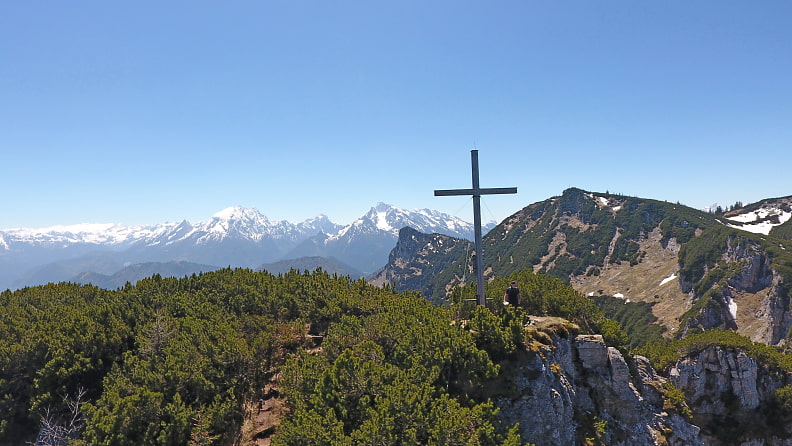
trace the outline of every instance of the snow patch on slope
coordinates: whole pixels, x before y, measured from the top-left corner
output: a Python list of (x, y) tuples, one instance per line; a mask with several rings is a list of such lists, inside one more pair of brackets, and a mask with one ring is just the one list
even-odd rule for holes
[(387, 212), (381, 211), (376, 213), (376, 227), (381, 230), (386, 231), (393, 231), (394, 229), (389, 223), (387, 217)]
[(735, 223), (728, 226), (754, 233), (768, 235), (772, 228), (785, 223), (792, 218), (792, 212), (782, 210), (778, 208), (770, 207), (757, 209), (753, 211), (738, 215), (727, 217), (728, 220)]
[(737, 305), (734, 301), (732, 297), (727, 297), (727, 302), (729, 309), (730, 312), (734, 321), (738, 320), (737, 319)]
[(677, 278), (677, 276), (676, 274), (672, 274), (672, 275), (666, 278), (661, 281), (659, 286), (662, 286), (671, 281), (672, 281)]
[(622, 207), (617, 200), (612, 200), (606, 197), (594, 195), (593, 193), (589, 193), (587, 196), (598, 203), (598, 206), (605, 208), (610, 208), (612, 212), (618, 212)]

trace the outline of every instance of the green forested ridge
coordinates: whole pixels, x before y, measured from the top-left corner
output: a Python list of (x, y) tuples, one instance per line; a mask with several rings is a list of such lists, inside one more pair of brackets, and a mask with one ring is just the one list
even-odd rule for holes
[(657, 319), (652, 312), (653, 304), (642, 302), (628, 302), (623, 299), (607, 296), (592, 297), (593, 301), (605, 314), (609, 318), (619, 322), (623, 328), (629, 340), (629, 348), (635, 348), (640, 347), (650, 342), (661, 340), (666, 327), (656, 323)]
[(265, 270), (273, 274), (280, 274), (285, 273), (292, 269), (301, 271), (306, 270), (312, 271), (318, 268), (328, 272), (351, 277), (352, 278), (360, 278), (365, 276), (365, 274), (346, 264), (334, 257), (307, 256), (303, 257), (278, 261), (261, 265), (255, 270)]
[(789, 220), (781, 225), (774, 227), (769, 234), (775, 237), (784, 239), (788, 240), (792, 240), (792, 220)]
[[(525, 343), (527, 314), (563, 316), (585, 332), (601, 332), (614, 344), (626, 344), (619, 325), (607, 320), (591, 301), (556, 279), (524, 271), (488, 284), (489, 310), (464, 300), (476, 292), (471, 286), (455, 290), (456, 301), (447, 308), (432, 305), (415, 292), (399, 293), (318, 270), (312, 273), (292, 271), (278, 276), (244, 269), (225, 269), (178, 279), (155, 276), (114, 291), (65, 283), (0, 292), (0, 445), (14, 445), (33, 440), (43, 420), (72, 429), (73, 444), (110, 445), (228, 445), (238, 438), (246, 404), (256, 400), (277, 373), (278, 385), (291, 411), (273, 438), (276, 445), (313, 444), (394, 444), (520, 444), (514, 427), (501, 425), (482, 384), (501, 373), (498, 363)], [(520, 280), (525, 311), (502, 306), (502, 294), (509, 280)], [(70, 403), (77, 402), (82, 418), (69, 425)]]
[[(721, 233), (741, 233), (758, 241), (759, 236), (726, 227), (717, 216), (682, 205), (648, 199), (605, 193), (592, 193), (571, 187), (560, 196), (530, 205), (493, 228), (483, 239), (485, 275), (502, 275), (533, 268), (569, 283), (570, 276), (597, 273), (606, 263), (617, 264), (625, 262), (634, 265), (645, 259), (639, 243), (655, 230), (659, 230), (662, 244), (674, 239), (681, 247), (693, 243), (680, 257), (681, 272), (687, 276), (700, 275), (708, 262), (712, 263), (725, 245)], [(409, 248), (406, 238), (416, 239), (421, 242), (413, 251), (400, 252), (400, 261), (409, 263), (403, 268), (420, 270), (421, 274), (395, 280), (398, 289), (422, 290), (427, 298), (439, 304), (447, 300), (447, 286), (473, 277), (471, 256), (475, 253), (471, 242), (447, 238), (436, 242), (433, 249), (422, 249), (433, 244), (432, 236), (413, 231), (400, 238), (400, 243)], [(767, 249), (774, 249), (783, 257), (783, 249), (766, 242)], [(607, 200), (608, 206), (601, 205)]]
[[(685, 206), (654, 200), (599, 192), (595, 196), (610, 201), (610, 207), (600, 207), (591, 193), (575, 188), (564, 190), (561, 196), (528, 206), (493, 229), (485, 238), (485, 263), (504, 274), (541, 264), (542, 258), (546, 258), (542, 271), (566, 281), (573, 275), (585, 274), (590, 266), (604, 266), (605, 262), (616, 263), (627, 262), (635, 264), (641, 261), (638, 241), (656, 228), (660, 228), (663, 243), (674, 237), (681, 245), (694, 238), (697, 230), (717, 224), (711, 215)], [(565, 241), (565, 252), (548, 252), (551, 241), (561, 233)], [(583, 228), (565, 223), (564, 218), (574, 216), (587, 226)], [(614, 214), (609, 209), (620, 205), (620, 210)], [(615, 238), (613, 249), (608, 257), (610, 245)]]
[[(280, 386), (294, 412), (277, 437), (279, 444), (305, 444), (305, 436), (316, 435), (314, 444), (358, 444), (361, 439), (380, 435), (384, 444), (502, 444), (517, 444), (514, 432), (498, 424), (494, 407), (473, 391), (472, 380), (486, 380), (498, 373), (498, 367), (466, 326), (451, 323), (450, 311), (432, 305), (414, 293), (400, 293), (318, 271), (301, 273), (294, 271), (278, 276), (241, 269), (224, 269), (180, 279), (149, 278), (115, 291), (65, 283), (0, 292), (0, 445), (18, 445), (34, 439), (43, 417), (56, 424), (68, 424), (70, 403), (79, 402), (83, 418), (73, 425), (74, 444), (111, 445), (144, 445), (229, 444), (238, 436), (245, 406), (286, 362)], [(325, 337), (322, 350), (309, 354), (305, 351), (314, 344), (309, 334)]]
[[(606, 193), (592, 193), (571, 187), (560, 196), (530, 205), (506, 219), (483, 238), (485, 274), (492, 277), (530, 268), (568, 282), (572, 276), (598, 275), (606, 264), (628, 264), (632, 266), (645, 261), (645, 252), (639, 248), (651, 233), (658, 234), (662, 245), (673, 239), (678, 249), (679, 282), (682, 293), (692, 293), (694, 303), (679, 320), (679, 335), (711, 328), (713, 324), (725, 328), (737, 328), (728, 315), (726, 289), (745, 276), (756, 254), (761, 264), (770, 263), (771, 269), (762, 268), (763, 278), (754, 282), (766, 288), (769, 281), (773, 281), (773, 291), (782, 305), (789, 300), (792, 281), (792, 247), (788, 239), (747, 232), (730, 226), (722, 216), (704, 212), (679, 204)], [(443, 249), (425, 250), (415, 257), (403, 256), (410, 261), (406, 267), (421, 272), (410, 277), (410, 289), (421, 289), (432, 302), (441, 303), (448, 299), (449, 285), (472, 280), (473, 275), (471, 258), (474, 251), (470, 243), (444, 244)], [(659, 327), (649, 326), (651, 330), (638, 333), (632, 328), (643, 328), (638, 323), (620, 319), (632, 334), (631, 346), (636, 347), (657, 335)], [(398, 289), (407, 289), (398, 279), (393, 282)], [(789, 227), (789, 221), (771, 232)], [(768, 276), (774, 274), (780, 281)], [(673, 319), (664, 319), (670, 324)], [(623, 315), (631, 318), (637, 315)]]
[(110, 275), (93, 272), (86, 272), (73, 277), (68, 281), (83, 284), (90, 284), (107, 289), (115, 289), (124, 286), (127, 282), (134, 283), (144, 278), (149, 277), (155, 274), (159, 274), (164, 277), (180, 277), (197, 273), (213, 271), (221, 267), (195, 263), (184, 261), (171, 261), (169, 262), (151, 262), (132, 264)]
[[(432, 305), (415, 292), (399, 293), (318, 270), (312, 273), (292, 271), (278, 276), (244, 269), (222, 269), (214, 272), (177, 279), (155, 276), (115, 291), (65, 283), (0, 292), (0, 445), (18, 445), (34, 439), (43, 418), (68, 426), (70, 403), (79, 399), (82, 418), (72, 425), (73, 445), (229, 445), (238, 439), (247, 403), (257, 400), (276, 374), (278, 390), (285, 398), (290, 411), (273, 438), (274, 445), (325, 444), (466, 444), (495, 445), (520, 443), (514, 426), (502, 425), (489, 398), (492, 386), (483, 385), (503, 372), (498, 364), (520, 348), (531, 349), (534, 342), (547, 343), (547, 333), (563, 336), (576, 331), (603, 334), (608, 344), (625, 348), (630, 344), (619, 324), (609, 320), (595, 304), (558, 279), (524, 270), (487, 283), (488, 309), (466, 300), (475, 297), (475, 287), (456, 288), (447, 308)], [(691, 338), (745, 349), (763, 363), (789, 369), (787, 357), (773, 348), (755, 346), (734, 333), (710, 338)], [(691, 351), (690, 344), (654, 343), (643, 350), (660, 369)], [(519, 282), (523, 298), (522, 310), (502, 305), (502, 296), (511, 279)], [(543, 333), (527, 323), (538, 316), (556, 316), (569, 321)]]

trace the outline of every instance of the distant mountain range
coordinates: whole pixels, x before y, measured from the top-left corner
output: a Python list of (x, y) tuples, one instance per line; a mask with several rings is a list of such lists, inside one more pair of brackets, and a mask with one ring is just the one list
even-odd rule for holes
[[(338, 269), (366, 275), (384, 266), (398, 238), (399, 229), (408, 226), (422, 232), (436, 232), (465, 239), (473, 239), (473, 225), (455, 217), (428, 209), (407, 211), (379, 202), (364, 215), (347, 226), (334, 223), (324, 215), (298, 223), (270, 220), (254, 208), (230, 207), (219, 212), (206, 221), (195, 224), (185, 221), (144, 226), (128, 226), (117, 224), (86, 224), (33, 229), (28, 228), (0, 230), (0, 289), (13, 289), (53, 282), (65, 281), (117, 284), (128, 279), (142, 278), (139, 274), (158, 273), (165, 275), (199, 272), (226, 266), (256, 268), (276, 262), (281, 269), (284, 261), (309, 257), (335, 258), (337, 263), (345, 266)], [(489, 223), (483, 230), (488, 231), (495, 223)], [(294, 265), (306, 264), (304, 260), (297, 260)]]
[(315, 256), (311, 257), (302, 257), (294, 259), (283, 260), (262, 265), (257, 269), (264, 270), (275, 275), (285, 273), (293, 269), (300, 271), (313, 271), (319, 268), (331, 274), (337, 274), (341, 276), (348, 276), (353, 279), (365, 278), (365, 274), (360, 271), (355, 269), (333, 257), (326, 257)]
[(84, 284), (91, 284), (101, 288), (110, 289), (115, 289), (124, 287), (127, 283), (133, 284), (140, 280), (157, 274), (164, 277), (181, 277), (213, 271), (220, 268), (210, 265), (204, 265), (183, 261), (172, 261), (170, 262), (154, 262), (140, 263), (127, 266), (111, 275), (107, 275), (93, 272), (84, 272), (74, 277), (69, 281)]

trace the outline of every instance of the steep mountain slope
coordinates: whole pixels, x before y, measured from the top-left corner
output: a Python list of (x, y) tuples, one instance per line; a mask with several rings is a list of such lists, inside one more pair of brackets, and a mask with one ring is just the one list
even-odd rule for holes
[(467, 283), (466, 276), (473, 272), (467, 268), (465, 255), (473, 249), (470, 241), (439, 234), (426, 234), (406, 226), (399, 233), (399, 237), (395, 248), (391, 251), (387, 265), (370, 278), (370, 282), (377, 285), (388, 283), (396, 285), (399, 290), (412, 290), (419, 291), (430, 300), (436, 303), (442, 303), (454, 284)]
[(606, 194), (595, 194), (578, 189), (567, 189), (562, 195), (529, 206), (503, 221), (488, 237), (484, 247), (485, 259), (497, 269), (509, 272), (515, 270), (518, 258), (528, 263), (538, 272), (546, 272), (566, 280), (573, 276), (596, 274), (596, 267), (606, 268), (610, 265), (626, 264), (637, 265), (648, 255), (639, 244), (657, 230), (657, 241), (664, 249), (685, 243), (694, 237), (696, 233), (718, 222), (709, 214), (682, 206), (659, 201)]
[[(715, 327), (734, 329), (756, 341), (777, 344), (783, 341), (792, 325), (789, 303), (789, 289), (792, 282), (792, 243), (786, 240), (736, 229), (734, 221), (681, 205), (647, 199), (589, 192), (573, 188), (556, 197), (530, 205), (506, 219), (483, 238), (486, 277), (506, 276), (515, 271), (528, 269), (561, 278), (582, 293), (591, 296), (615, 296), (631, 301), (649, 303), (659, 322), (667, 328), (667, 334), (680, 336)], [(447, 250), (449, 261), (441, 265), (427, 260), (441, 250), (439, 243), (428, 240), (412, 251), (408, 249), (415, 235), (405, 234), (393, 251), (397, 254), (380, 275), (381, 280), (390, 277), (397, 289), (406, 289), (408, 281), (413, 289), (421, 289), (431, 300), (443, 300), (443, 291), (470, 278), (473, 250), (469, 245), (461, 244)], [(761, 223), (771, 222), (770, 233), (786, 224), (783, 208), (784, 199), (765, 200)], [(781, 209), (774, 219), (767, 209)]]

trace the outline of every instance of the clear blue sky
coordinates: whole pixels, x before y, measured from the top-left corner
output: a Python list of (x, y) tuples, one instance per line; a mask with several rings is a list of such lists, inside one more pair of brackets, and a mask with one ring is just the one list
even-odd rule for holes
[(519, 194), (483, 197), (483, 219), (498, 221), (532, 203), (554, 196), (571, 186), (682, 203), (699, 209), (716, 202), (726, 205), (792, 194), (792, 3), (787, 1), (473, 1), (119, 1), (3, 1), (0, 11), (0, 229), (83, 223), (149, 224), (186, 219), (195, 223), (230, 205), (254, 207), (272, 220), (300, 221), (324, 213), (337, 223), (349, 223), (380, 201), (408, 209), (433, 208), (472, 221), (470, 197), (433, 197), (433, 189), (470, 188), (470, 149), (479, 149), (482, 187), (518, 187)]

